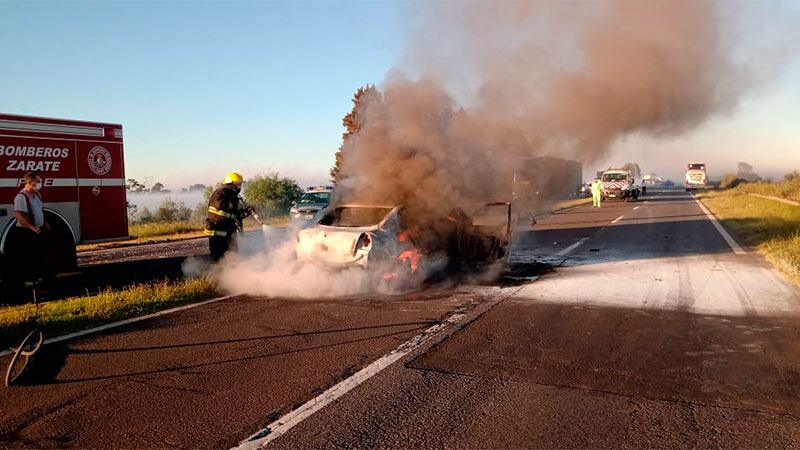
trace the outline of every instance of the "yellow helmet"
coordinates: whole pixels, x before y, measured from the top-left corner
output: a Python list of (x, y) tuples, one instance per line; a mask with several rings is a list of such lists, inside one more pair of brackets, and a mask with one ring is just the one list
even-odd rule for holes
[(241, 174), (234, 172), (232, 172), (227, 174), (223, 182), (223, 184), (235, 184), (233, 183), (239, 184), (243, 182), (243, 178)]

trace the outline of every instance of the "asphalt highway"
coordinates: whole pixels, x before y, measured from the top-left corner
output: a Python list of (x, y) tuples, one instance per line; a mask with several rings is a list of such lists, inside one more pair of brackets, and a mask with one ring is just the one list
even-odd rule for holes
[(684, 447), (795, 447), (800, 440), (800, 292), (756, 254), (724, 237), (692, 196), (680, 191), (660, 191), (639, 202), (606, 203), (598, 210), (585, 205), (538, 219), (538, 225), (517, 231), (510, 261), (515, 271), (536, 276), (491, 284), (438, 287), (412, 294), (316, 300), (237, 297), (43, 348), (24, 385), (5, 390), (0, 398), (0, 443), (4, 447), (201, 447), (335, 448)]

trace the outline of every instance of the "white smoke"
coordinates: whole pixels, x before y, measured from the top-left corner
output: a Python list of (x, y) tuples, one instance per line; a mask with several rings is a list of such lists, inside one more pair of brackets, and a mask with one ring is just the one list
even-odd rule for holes
[[(409, 279), (383, 280), (383, 275), (390, 270), (385, 266), (376, 266), (366, 270), (359, 268), (352, 268), (333, 270), (311, 263), (298, 261), (295, 250), (297, 230), (292, 228), (284, 229), (265, 226), (263, 240), (251, 236), (241, 240), (238, 251), (229, 251), (217, 265), (211, 266), (207, 272), (215, 280), (222, 291), (232, 294), (244, 294), (275, 297), (310, 298), (331, 298), (371, 293), (395, 294), (419, 287), (424, 277)], [(188, 274), (187, 269), (202, 269), (202, 263), (194, 262), (185, 264), (184, 271)]]

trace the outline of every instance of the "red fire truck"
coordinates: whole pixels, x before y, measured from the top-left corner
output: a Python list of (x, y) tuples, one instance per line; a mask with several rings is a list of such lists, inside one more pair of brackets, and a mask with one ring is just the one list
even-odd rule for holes
[[(7, 250), (15, 238), (14, 197), (23, 187), (22, 176), (29, 171), (38, 172), (42, 179), (41, 193), (45, 210), (45, 219), (51, 225), (55, 254), (53, 271), (60, 272), (74, 270), (77, 265), (75, 244), (97, 242), (126, 238), (128, 234), (122, 126), (115, 124), (0, 114), (0, 266), (4, 269), (8, 263)], [(8, 272), (2, 269), (0, 280)]]

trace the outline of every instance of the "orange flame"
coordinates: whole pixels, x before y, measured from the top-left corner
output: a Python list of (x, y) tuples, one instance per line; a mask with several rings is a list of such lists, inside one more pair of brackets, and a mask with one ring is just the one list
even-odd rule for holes
[(410, 239), (412, 240), (417, 237), (421, 234), (421, 230), (412, 228), (410, 228), (397, 233), (397, 240), (400, 242), (405, 242)]
[(419, 265), (422, 258), (422, 254), (417, 248), (412, 248), (401, 253), (398, 257), (401, 261), (409, 263), (411, 269), (411, 273), (416, 273), (419, 268)]

